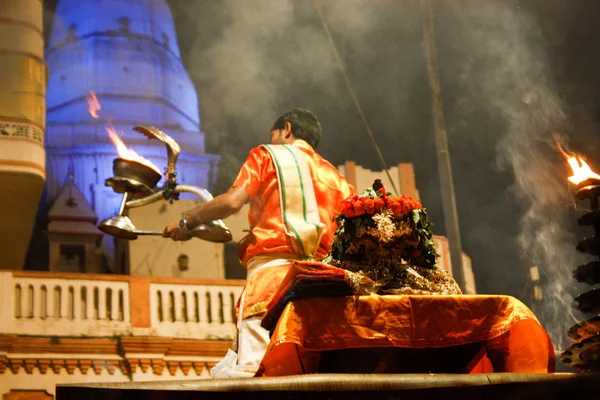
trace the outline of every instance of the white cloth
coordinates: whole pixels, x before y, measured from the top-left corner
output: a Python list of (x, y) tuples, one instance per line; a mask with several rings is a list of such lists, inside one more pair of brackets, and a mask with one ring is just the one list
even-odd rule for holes
[[(234, 350), (230, 349), (224, 359), (215, 365), (210, 372), (211, 377), (216, 378), (248, 378), (253, 377), (259, 367), (270, 341), (269, 332), (261, 326), (262, 317), (255, 316), (244, 319), (242, 317), (244, 307), (245, 291), (241, 294), (240, 305), (240, 310), (237, 323), (237, 354)], [(285, 255), (277, 254), (254, 257), (247, 263), (247, 280), (257, 272), (266, 268), (288, 264), (297, 259), (290, 255)]]
[(243, 367), (237, 365), (237, 354), (234, 350), (229, 349), (225, 357), (210, 370), (210, 374), (212, 378), (249, 378), (253, 377), (254, 373), (250, 371), (244, 371)]
[(269, 332), (261, 326), (262, 317), (255, 316), (247, 318), (242, 321), (240, 330), (238, 336), (238, 365), (245, 367), (247, 369), (252, 369), (255, 373), (258, 369), (261, 361), (270, 342)]
[(217, 364), (211, 369), (210, 374), (213, 378), (252, 378), (258, 369), (270, 341), (269, 332), (261, 326), (262, 317), (251, 317), (243, 320), (240, 325), (238, 335), (238, 353), (230, 349), (224, 359)]

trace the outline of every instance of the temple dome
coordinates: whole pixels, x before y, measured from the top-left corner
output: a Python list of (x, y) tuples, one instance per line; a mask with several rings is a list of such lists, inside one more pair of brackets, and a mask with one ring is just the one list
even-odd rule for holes
[[(172, 17), (168, 6), (164, 0), (61, 0), (57, 7), (46, 56), (50, 72), (47, 102), (49, 122), (64, 120), (60, 114), (68, 113), (73, 118), (88, 118), (85, 106), (85, 96), (94, 91), (112, 104), (105, 104), (105, 118), (126, 123), (136, 123), (130, 112), (135, 102), (152, 103), (161, 108), (160, 112), (150, 111), (155, 123), (162, 126), (171, 126), (186, 131), (198, 129), (199, 121), (197, 93), (181, 61)], [(127, 106), (111, 100), (128, 97)], [(149, 119), (146, 114), (136, 115), (137, 119)], [(147, 111), (153, 107), (145, 107)]]
[(50, 50), (59, 47), (70, 40), (72, 34), (82, 38), (110, 32), (117, 32), (123, 29), (127, 29), (134, 34), (142, 36), (161, 44), (167, 43), (170, 49), (176, 57), (180, 56), (173, 20), (170, 10), (165, 0), (129, 0), (125, 2), (121, 0), (61, 0), (58, 4), (56, 10), (48, 48)]
[[(45, 54), (49, 69), (47, 98), (46, 163), (46, 201), (52, 203), (60, 193), (64, 178), (72, 167), (73, 181), (100, 220), (115, 215), (118, 211), (122, 196), (105, 186), (105, 180), (113, 175), (112, 165), (117, 152), (106, 131), (109, 126), (122, 134), (125, 145), (153, 163), (161, 171), (167, 164), (167, 152), (163, 142), (149, 139), (131, 129), (138, 125), (155, 125), (178, 142), (182, 149), (177, 164), (177, 179), (179, 183), (200, 186), (211, 190), (215, 182), (219, 156), (205, 153), (205, 136), (201, 130), (196, 90), (181, 60), (172, 16), (165, 0), (60, 0), (57, 6), (49, 42)], [(93, 91), (101, 107), (96, 116), (90, 113), (88, 101)], [(105, 236), (103, 245), (111, 255), (111, 239)]]

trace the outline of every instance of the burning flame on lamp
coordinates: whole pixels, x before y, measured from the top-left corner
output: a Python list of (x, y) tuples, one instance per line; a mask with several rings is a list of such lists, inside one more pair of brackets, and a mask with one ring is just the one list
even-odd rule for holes
[[(109, 121), (105, 127), (110, 139), (116, 147), (118, 155), (121, 158), (142, 164), (154, 170), (160, 174), (160, 170), (152, 162), (137, 154), (134, 150), (127, 147), (121, 139), (116, 130)], [(94, 92), (91, 92), (89, 96), (85, 96), (88, 103), (88, 109), (91, 116), (96, 119), (99, 118), (98, 112), (101, 108), (100, 104)]]
[(569, 181), (577, 185), (586, 180), (591, 179), (596, 179), (600, 180), (600, 175), (599, 175), (592, 171), (588, 164), (577, 154), (568, 154), (560, 145), (557, 138), (556, 142), (558, 147), (558, 148), (561, 153), (567, 160), (574, 174), (568, 178)]

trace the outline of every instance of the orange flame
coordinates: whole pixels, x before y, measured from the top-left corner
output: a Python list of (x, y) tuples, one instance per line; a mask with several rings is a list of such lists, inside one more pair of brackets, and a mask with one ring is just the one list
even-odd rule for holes
[(560, 145), (557, 138), (556, 140), (557, 146), (562, 155), (566, 158), (574, 174), (568, 178), (569, 181), (577, 185), (586, 180), (591, 179), (600, 179), (600, 175), (596, 174), (589, 166), (579, 155), (575, 154), (568, 154)]
[(141, 156), (137, 154), (134, 150), (127, 147), (121, 139), (119, 135), (115, 129), (110, 122), (109, 122), (105, 128), (108, 134), (110, 139), (117, 148), (117, 152), (120, 158), (140, 163), (149, 167), (156, 171), (160, 175), (160, 171), (152, 162)]
[(94, 92), (91, 92), (89, 96), (85, 96), (88, 104), (88, 110), (92, 117), (97, 119), (99, 116), (98, 112), (101, 108), (101, 107)]
[[(134, 150), (127, 147), (121, 139), (116, 130), (109, 121), (105, 127), (110, 139), (117, 148), (117, 152), (120, 158), (128, 160), (142, 164), (152, 169), (160, 174), (160, 170), (152, 162), (137, 154)], [(101, 107), (94, 92), (90, 92), (90, 96), (86, 96), (86, 100), (88, 101), (88, 109), (93, 118), (99, 118), (98, 112), (101, 108)]]

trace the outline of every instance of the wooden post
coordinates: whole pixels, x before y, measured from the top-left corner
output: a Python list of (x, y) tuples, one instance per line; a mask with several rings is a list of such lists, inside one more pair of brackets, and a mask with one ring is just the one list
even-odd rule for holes
[(434, 120), (435, 140), (437, 152), (437, 158), (440, 177), (445, 225), (449, 243), (453, 277), (464, 292), (466, 291), (466, 283), (462, 260), (462, 250), (460, 233), (449, 151), (443, 111), (435, 42), (435, 38), (432, 8), (429, 0), (421, 0), (423, 16), (424, 41), (432, 103), (432, 112)]

